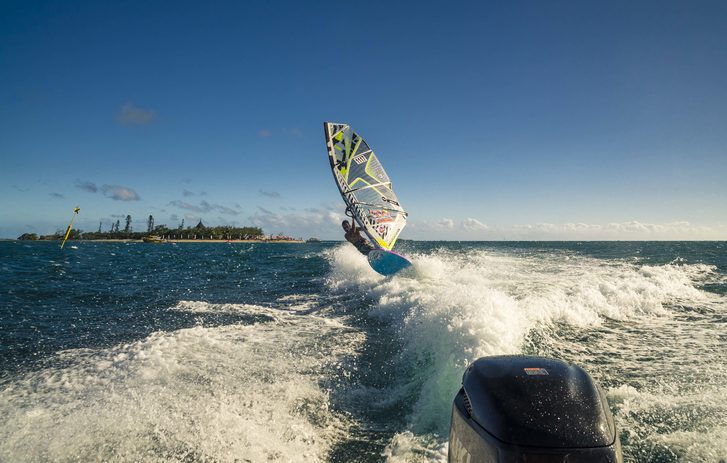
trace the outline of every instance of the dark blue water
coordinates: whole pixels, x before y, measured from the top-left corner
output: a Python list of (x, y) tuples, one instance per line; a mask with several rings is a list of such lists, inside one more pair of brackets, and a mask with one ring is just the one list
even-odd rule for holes
[[(2, 318), (4, 329), (0, 334), (0, 372), (10, 372), (27, 366), (29, 360), (44, 358), (58, 350), (85, 347), (102, 347), (143, 338), (155, 331), (177, 329), (195, 325), (195, 317), (185, 313), (170, 313), (167, 309), (181, 300), (262, 304), (272, 304), (279, 298), (292, 292), (316, 292), (328, 266), (324, 257), (306, 258), (311, 249), (297, 244), (235, 245), (189, 243), (159, 246), (140, 243), (81, 243), (78, 250), (59, 251), (57, 243), (45, 242), (40, 243), (2, 242), (0, 248), (2, 263), (1, 285), (4, 295)], [(219, 323), (234, 323), (243, 313), (219, 319)]]
[(430, 461), (445, 458), (450, 404), (465, 366), (479, 356), (506, 353), (531, 353), (562, 358), (583, 365), (606, 389), (621, 432), (625, 457), (631, 461), (717, 461), (727, 455), (727, 244), (723, 242), (402, 242), (396, 249), (414, 258), (415, 272), (387, 279), (375, 275), (350, 245), (338, 243), (299, 244), (203, 243), (156, 244), (81, 242), (61, 252), (56, 243), (0, 242), (0, 420), (0, 461), (322, 461)]

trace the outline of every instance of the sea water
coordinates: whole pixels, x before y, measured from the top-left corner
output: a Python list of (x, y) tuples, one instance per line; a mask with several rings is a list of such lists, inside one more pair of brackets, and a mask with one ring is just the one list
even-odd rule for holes
[(60, 250), (55, 242), (0, 242), (0, 461), (282, 461), (445, 461), (451, 404), (467, 364), (484, 355), (525, 353), (558, 358), (581, 365), (604, 387), (618, 426), (627, 462), (717, 462), (727, 457), (727, 242), (627, 242), (511, 243), (400, 242), (396, 250), (412, 257), (414, 268), (392, 278), (379, 277), (348, 243), (284, 244), (240, 243), (169, 243), (161, 244), (76, 242), (77, 249)]

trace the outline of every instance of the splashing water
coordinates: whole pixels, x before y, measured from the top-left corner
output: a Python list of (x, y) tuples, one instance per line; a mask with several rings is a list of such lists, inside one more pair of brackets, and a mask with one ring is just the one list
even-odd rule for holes
[(390, 279), (372, 272), (364, 258), (349, 245), (252, 246), (204, 245), (147, 247), (80, 243), (72, 257), (59, 259), (56, 251), (40, 244), (22, 248), (0, 242), (0, 254), (6, 257), (0, 280), (8, 291), (4, 301), (0, 380), (0, 461), (445, 461), (451, 403), (467, 363), (486, 355), (520, 353), (557, 357), (583, 366), (605, 387), (628, 462), (718, 461), (727, 457), (727, 277), (722, 244), (546, 243), (521, 244), (403, 242), (403, 252), (411, 257), (416, 267)]
[[(517, 254), (477, 250), (469, 251), (442, 249), (413, 256), (417, 274), (386, 279), (378, 278), (361, 268), (349, 249), (343, 247), (332, 254), (334, 269), (331, 286), (336, 290), (351, 284), (351, 280), (374, 299), (368, 316), (382, 318), (394, 326), (402, 347), (396, 358), (401, 373), (394, 385), (379, 392), (409, 404), (406, 431), (396, 433), (384, 453), (390, 461), (445, 459), (441, 446), (447, 435), (452, 398), (458, 389), (462, 373), (469, 362), (486, 355), (528, 353), (562, 358), (588, 368), (598, 381), (610, 388), (609, 395), (624, 439), (626, 456), (641, 461), (671, 461), (670, 457), (706, 461), (727, 455), (724, 423), (727, 418), (727, 376), (724, 328), (726, 308), (724, 296), (703, 291), (699, 285), (715, 279), (716, 267), (703, 264), (638, 265), (624, 260), (606, 260), (559, 252)], [(691, 420), (680, 420), (688, 409)], [(660, 401), (649, 401), (654, 396), (663, 397)]]

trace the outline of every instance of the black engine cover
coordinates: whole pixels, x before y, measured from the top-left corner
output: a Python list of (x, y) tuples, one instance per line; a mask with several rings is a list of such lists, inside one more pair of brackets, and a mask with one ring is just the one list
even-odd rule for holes
[(463, 376), (463, 386), (454, 401), (449, 456), (450, 461), (535, 462), (579, 462), (584, 461), (621, 462), (621, 454), (615, 426), (603, 392), (583, 369), (558, 360), (529, 356), (497, 356), (478, 359), (470, 365)]

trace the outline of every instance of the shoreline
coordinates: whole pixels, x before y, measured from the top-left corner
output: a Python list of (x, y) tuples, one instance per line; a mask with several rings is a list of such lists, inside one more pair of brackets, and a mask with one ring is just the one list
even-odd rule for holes
[[(275, 244), (284, 243), (300, 244), (307, 242), (304, 240), (237, 240), (213, 239), (205, 240), (183, 239), (170, 239), (165, 241), (146, 243), (148, 244), (182, 243), (277, 243)], [(131, 239), (99, 239), (95, 240), (68, 240), (65, 244), (80, 243), (103, 242), (117, 242), (121, 243), (125, 242), (134, 243), (145, 243), (143, 240)], [(8, 239), (2, 241), (16, 241), (39, 242), (58, 242), (61, 240), (18, 240)]]
[[(166, 242), (169, 243), (195, 243), (199, 242), (220, 243), (295, 243), (297, 244), (306, 242), (303, 240), (237, 240), (231, 240), (217, 239), (205, 240), (183, 239), (169, 239), (162, 242), (162, 243)], [(135, 241), (143, 242), (142, 240), (130, 240)]]

